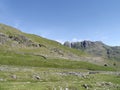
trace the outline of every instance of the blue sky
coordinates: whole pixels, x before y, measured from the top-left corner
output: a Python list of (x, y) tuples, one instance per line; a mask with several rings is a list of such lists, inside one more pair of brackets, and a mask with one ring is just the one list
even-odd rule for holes
[(8, 24), (17, 28), (24, 32), (36, 34), (44, 37), (62, 42), (67, 41), (80, 41), (84, 40), (101, 41), (109, 45), (119, 45), (120, 47), (120, 38), (119, 40), (120, 32), (120, 0), (0, 0), (0, 23)]

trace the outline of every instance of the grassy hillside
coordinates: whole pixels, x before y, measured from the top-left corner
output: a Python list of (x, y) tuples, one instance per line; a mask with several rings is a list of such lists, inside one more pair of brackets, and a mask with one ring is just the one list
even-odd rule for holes
[(71, 49), (68, 48), (63, 46), (59, 43), (55, 41), (46, 39), (47, 38), (43, 38), (39, 36), (31, 34), (27, 34), (20, 31), (16, 29), (9, 26), (3, 25), (5, 24), (0, 24), (0, 31), (1, 35), (0, 36), (6, 40), (2, 41), (6, 43), (2, 46), (5, 46), (11, 48), (13, 49), (11, 50), (15, 50), (22, 51), (23, 48), (24, 50), (24, 52), (28, 50), (29, 53), (31, 49), (31, 52), (34, 52), (34, 50), (36, 50), (35, 52), (43, 53), (45, 52), (46, 56), (47, 54), (50, 55), (55, 56), (51, 54), (51, 53), (55, 54), (56, 52), (56, 57), (58, 53), (59, 57), (61, 53), (61, 55), (65, 54), (65, 57), (67, 53), (68, 55), (68, 52), (74, 56), (74, 54), (76, 54), (80, 56), (85, 54), (86, 53), (77, 50)]
[(27, 55), (23, 54), (25, 55), (17, 54), (12, 52), (8, 52), (6, 53), (0, 53), (0, 64), (3, 65), (9, 65), (22, 66), (26, 66), (39, 67), (43, 67), (56, 68), (60, 68), (75, 69), (80, 69), (95, 70), (106, 70), (104, 71), (111, 70), (116, 70), (113, 68), (108, 67), (100, 66), (86, 62), (79, 61), (75, 61), (62, 59), (47, 59), (41, 56), (30, 55), (28, 54), (29, 55), (25, 54)]
[[(88, 89), (91, 90), (119, 90), (120, 88), (120, 71), (119, 73), (120, 68), (120, 64), (116, 61), (116, 66), (113, 65), (114, 61), (115, 60), (106, 60), (105, 58), (99, 57), (94, 57), (82, 51), (66, 47), (55, 41), (44, 38), (36, 35), (24, 33), (19, 30), (3, 24), (0, 24), (0, 90), (84, 90)], [(107, 66), (104, 66), (105, 63), (107, 63)]]
[[(45, 61), (48, 61), (53, 60), (58, 62), (60, 59), (67, 62), (76, 62), (80, 61), (93, 63), (95, 64), (104, 66), (105, 63), (108, 63), (110, 67), (114, 65), (110, 64), (115, 62), (110, 62), (101, 57), (94, 57), (88, 54), (81, 50), (71, 49), (73, 48), (66, 47), (62, 45), (58, 42), (41, 37), (33, 34), (30, 34), (24, 33), (17, 29), (10, 26), (4, 25), (5, 24), (0, 24), (0, 46), (1, 60), (4, 59), (6, 60), (0, 62), (2, 65), (2, 63), (5, 64), (12, 62), (13, 63), (11, 60), (16, 60), (16, 62), (20, 62), (21, 60), (21, 63), (25, 61), (30, 58), (31, 60), (36, 61), (40, 59), (43, 63), (44, 61), (43, 59), (47, 59)], [(3, 53), (3, 57), (2, 55)]]
[(71, 49), (67, 47), (65, 47), (59, 43), (55, 41), (46, 39), (47, 38), (43, 38), (39, 36), (31, 34), (27, 34), (20, 31), (16, 29), (9, 26), (3, 25), (5, 24), (0, 24), (0, 32), (1, 42), (0, 40), (1, 44), (0, 44), (2, 48), (2, 49), (14, 51), (18, 53), (28, 53), (32, 54), (31, 53), (39, 55), (42, 55), (46, 57), (53, 58), (60, 58), (69, 59), (78, 60), (80, 59), (79, 56), (84, 56), (88, 55), (82, 51), (74, 50), (76, 49)]
[(88, 87), (88, 90), (108, 90), (106, 89), (113, 90), (119, 90), (120, 88), (120, 76), (115, 72), (108, 72), (110, 71), (102, 72), (98, 72), (98, 70), (96, 74), (88, 74), (92, 71), (87, 70), (77, 69), (67, 69), (53, 68), (49, 68), (41, 67), (43, 68), (35, 67), (12, 66), (2, 65), (0, 67), (1, 70), (0, 75), (0, 89), (3, 90), (87, 90)]

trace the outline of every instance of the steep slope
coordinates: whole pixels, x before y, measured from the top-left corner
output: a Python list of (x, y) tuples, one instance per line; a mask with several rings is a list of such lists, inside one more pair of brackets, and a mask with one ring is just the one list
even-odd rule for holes
[[(10, 26), (4, 25), (5, 24), (0, 24), (0, 64), (4, 64), (19, 65), (37, 66), (58, 67), (64, 68), (65, 67), (69, 68), (73, 67), (76, 68), (80, 68), (82, 65), (84, 63), (79, 61), (89, 62), (93, 64), (91, 64), (85, 63), (84, 68), (86, 68), (90, 67), (89, 69), (94, 66), (95, 68), (96, 66), (92, 65), (95, 64), (105, 66), (103, 65), (107, 63), (109, 64), (106, 59), (100, 56), (93, 56), (89, 54), (88, 54), (82, 50), (78, 50), (70, 48), (64, 46), (58, 42), (41, 37), (36, 35), (24, 33), (17, 29)], [(104, 69), (103, 66), (102, 68)], [(98, 67), (99, 69), (99, 66)]]
[(24, 53), (30, 54), (41, 55), (47, 58), (58, 58), (73, 59), (78, 58), (80, 56), (84, 56), (85, 53), (84, 52), (80, 52), (76, 50), (67, 48), (63, 46), (59, 43), (55, 41), (46, 39), (36, 35), (31, 34), (27, 34), (20, 31), (12, 27), (2, 24), (0, 24), (0, 46), (3, 48), (0, 48), (6, 50), (10, 51), (14, 51), (18, 53), (21, 53), (26, 54)]

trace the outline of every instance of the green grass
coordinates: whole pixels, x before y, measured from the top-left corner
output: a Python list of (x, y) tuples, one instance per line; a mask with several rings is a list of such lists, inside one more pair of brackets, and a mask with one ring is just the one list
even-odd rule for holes
[(30, 38), (34, 41), (42, 44), (48, 47), (49, 48), (56, 48), (60, 49), (65, 52), (68, 53), (70, 52), (79, 56), (87, 56), (89, 55), (84, 52), (83, 51), (70, 48), (66, 47), (62, 45), (58, 42), (51, 40), (49, 40), (45, 38), (43, 38), (39, 36), (31, 34), (23, 34), (26, 36), (29, 38)]
[(10, 26), (3, 24), (0, 23), (0, 28), (1, 26), (0, 31), (0, 32), (10, 35), (21, 34), (23, 33), (19, 30)]
[[(0, 32), (5, 34), (9, 36), (10, 35), (14, 35), (12, 36), (22, 35), (33, 41), (35, 43), (40, 44), (46, 46), (44, 47), (37, 48), (29, 47), (25, 47), (24, 45), (20, 45), (14, 46), (15, 41), (9, 39), (9, 42), (5, 42), (7, 43), (3, 45), (0, 45), (0, 90), (56, 90), (60, 90), (60, 88), (64, 89), (65, 90), (65, 88), (69, 88), (69, 90), (86, 90), (82, 85), (86, 84), (89, 85), (89, 90), (120, 90), (120, 77), (119, 75), (99, 74), (89, 75), (88, 72), (91, 71), (106, 71), (104, 72), (112, 71), (116, 71), (116, 68), (107, 66), (108, 67), (97, 65), (82, 61), (77, 61), (62, 59), (59, 58), (55, 59), (54, 56), (55, 56), (59, 57), (60, 55), (55, 53), (58, 53), (53, 51), (50, 51), (55, 48), (62, 52), (65, 56), (63, 57), (67, 57), (70, 55), (75, 56), (73, 55), (80, 57), (80, 56), (85, 57), (89, 56), (89, 55), (82, 51), (73, 49), (63, 46), (59, 43), (55, 41), (40, 37), (40, 36), (29, 34), (24, 33), (16, 29), (9, 26), (3, 25), (5, 24), (0, 24)], [(70, 72), (81, 73), (85, 74), (85, 76), (80, 76), (69, 74)], [(100, 86), (96, 84), (98, 83), (100, 84), (104, 82), (106, 83), (111, 82), (113, 86), (106, 85)], [(40, 76), (40, 80), (36, 80), (33, 76), (36, 75)], [(15, 79), (11, 78), (11, 75), (15, 75), (18, 77)], [(41, 55), (45, 55), (47, 58), (42, 57)], [(61, 73), (63, 73), (66, 75), (61, 75)], [(113, 63), (108, 61), (110, 64)], [(13, 46), (10, 45), (13, 44)]]
[(83, 68), (81, 69), (94, 70), (101, 70), (108, 71), (106, 70), (112, 71), (110, 70), (115, 70), (114, 68), (106, 67), (93, 64), (87, 62), (79, 61), (75, 61), (63, 59), (48, 59), (50, 58), (44, 59), (43, 57), (39, 56), (32, 55), (28, 54), (17, 54), (13, 52), (1, 52), (0, 55), (0, 64), (5, 65), (11, 65), (26, 66), (41, 67), (57, 68), (62, 68), (75, 69), (79, 69)]
[[(120, 77), (118, 75), (100, 74), (88, 74), (89, 70), (88, 71), (79, 69), (70, 69), (52, 68), (48, 68), (36, 67), (18, 66), (0, 65), (1, 70), (0, 75), (0, 80), (1, 78), (5, 81), (0, 81), (0, 90), (55, 90), (56, 87), (56, 90), (60, 90), (61, 87), (64, 90), (66, 89), (64, 88), (69, 88), (69, 90), (86, 90), (82, 85), (86, 84), (89, 85), (89, 90), (108, 90), (106, 89), (113, 90), (119, 90), (120, 88)], [(68, 74), (64, 75), (58, 74), (61, 73), (70, 73), (68, 72), (84, 73), (85, 77)], [(32, 77), (35, 75), (41, 76), (40, 77), (40, 81)], [(111, 82), (112, 84), (112, 86), (108, 85), (102, 85), (103, 82), (107, 83)], [(11, 75), (16, 75), (17, 77), (17, 79), (15, 79), (11, 78)]]

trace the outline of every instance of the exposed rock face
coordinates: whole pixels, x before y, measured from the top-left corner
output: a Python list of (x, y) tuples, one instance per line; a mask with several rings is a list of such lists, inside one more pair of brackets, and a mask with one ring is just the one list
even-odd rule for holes
[(17, 79), (17, 76), (16, 75), (12, 75), (11, 78), (16, 79)]
[(90, 41), (84, 41), (82, 42), (81, 43), (81, 47), (83, 48), (87, 48), (92, 46), (96, 43), (94, 43)]
[(5, 24), (0, 24), (0, 43), (1, 45), (16, 46), (32, 47), (47, 47), (45, 45), (38, 43), (34, 41), (33, 41), (25, 35), (23, 34), (25, 33), (23, 33), (19, 30), (10, 26), (4, 25)]
[(66, 41), (64, 45), (68, 47), (73, 48), (80, 50), (82, 50), (94, 56), (101, 56), (105, 58), (111, 58), (112, 59), (113, 58), (118, 60), (119, 58), (120, 60), (120, 47), (113, 47), (106, 45), (100, 41), (94, 41), (96, 42), (88, 41), (84, 40), (86, 41), (78, 42), (70, 42), (72, 43), (68, 42), (67, 43), (66, 45)]
[(26, 36), (20, 35), (14, 36), (10, 35), (9, 38), (19, 43), (20, 44), (24, 44), (28, 46), (32, 44), (32, 41), (25, 37)]
[(33, 41), (26, 37), (22, 35), (8, 35), (1, 33), (0, 34), (0, 44), (4, 45), (3, 44), (9, 45), (12, 46), (10, 45), (14, 46), (16, 45), (12, 45), (16, 43), (12, 43), (15, 42), (17, 43), (15, 44), (17, 44), (21, 45), (20, 44), (27, 47), (45, 47), (47, 46), (37, 43), (33, 42)]
[(8, 40), (7, 36), (2, 33), (0, 33), (0, 44), (5, 44)]
[(36, 75), (33, 75), (33, 78), (37, 80), (40, 80), (41, 79), (40, 76)]

